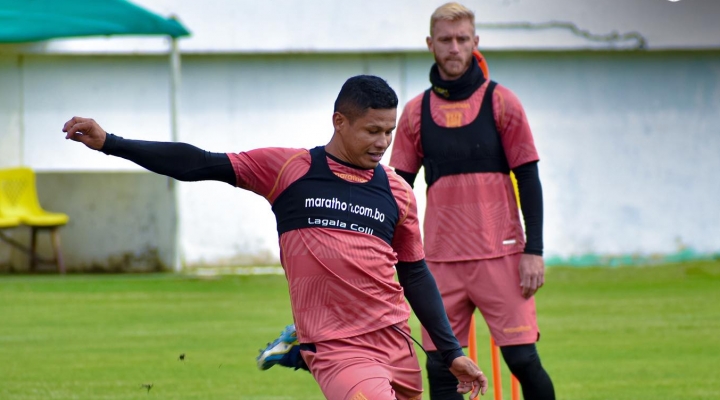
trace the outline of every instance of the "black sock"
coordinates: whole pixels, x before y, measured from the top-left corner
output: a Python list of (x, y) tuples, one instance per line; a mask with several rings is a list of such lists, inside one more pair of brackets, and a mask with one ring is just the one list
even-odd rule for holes
[(428, 376), (430, 400), (463, 400), (464, 398), (461, 394), (457, 393), (457, 388), (458, 380), (449, 370), (444, 361), (439, 351), (427, 351), (427, 357), (426, 368)]
[(553, 385), (549, 376), (542, 366), (534, 343), (525, 345), (507, 346), (500, 347), (504, 359), (510, 370), (516, 377), (521, 384), (524, 400), (555, 400), (555, 394)]

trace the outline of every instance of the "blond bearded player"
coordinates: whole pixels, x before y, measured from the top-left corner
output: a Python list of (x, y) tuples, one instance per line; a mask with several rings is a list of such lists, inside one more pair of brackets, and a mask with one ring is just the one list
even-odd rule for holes
[[(509, 369), (520, 380), (525, 400), (550, 400), (555, 398), (552, 381), (542, 365), (534, 343), (539, 339), (534, 294), (544, 283), (542, 227), (543, 217), (542, 194), (537, 165), (539, 159), (523, 108), (514, 94), (504, 87), (486, 79), (472, 54), (478, 45), (473, 12), (458, 3), (447, 3), (433, 12), (427, 44), (436, 61), (430, 72), (431, 89), (408, 102), (400, 119), (390, 165), (412, 185), (419, 168), (423, 166), (428, 189), (424, 228), (426, 259), (439, 287), (453, 330), (463, 346), (467, 346), (469, 325), (472, 314), (477, 307), (484, 317)], [(423, 343), (428, 351), (428, 370), (431, 400), (447, 400), (463, 398), (449, 388), (456, 386), (456, 380), (443, 365), (431, 338), (423, 330)], [(526, 230), (527, 242), (520, 222), (510, 171), (516, 175)]]

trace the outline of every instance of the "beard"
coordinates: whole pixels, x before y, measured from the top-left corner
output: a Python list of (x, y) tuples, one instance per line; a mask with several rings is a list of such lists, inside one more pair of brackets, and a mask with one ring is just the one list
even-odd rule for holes
[(458, 78), (462, 76), (469, 68), (473, 58), (472, 53), (467, 60), (463, 60), (457, 57), (449, 58), (440, 61), (436, 55), (435, 60), (437, 65), (442, 74), (446, 76), (449, 80), (453, 80)]

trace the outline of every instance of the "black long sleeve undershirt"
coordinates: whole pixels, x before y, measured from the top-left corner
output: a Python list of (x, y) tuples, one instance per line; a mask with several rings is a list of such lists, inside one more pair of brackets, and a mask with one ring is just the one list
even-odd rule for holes
[(225, 153), (214, 153), (206, 151), (185, 143), (171, 142), (157, 142), (125, 139), (121, 137), (108, 133), (101, 151), (107, 154), (127, 159), (153, 172), (167, 176), (182, 181), (191, 181), (214, 180), (224, 182), (236, 186), (236, 176), (230, 160)]
[(525, 222), (526, 242), (524, 253), (543, 256), (543, 205), (542, 186), (539, 178), (538, 163), (539, 162), (535, 161), (516, 167), (513, 171), (517, 182), (522, 214)]
[(395, 172), (400, 176), (409, 184), (411, 188), (414, 188), (414, 182), (417, 176), (417, 173), (412, 173), (396, 169)]
[(452, 361), (456, 358), (464, 355), (461, 347), (451, 328), (438, 288), (434, 279), (424, 260), (413, 262), (398, 262), (396, 266), (399, 282), (403, 287), (405, 295), (411, 307), (429, 335), (448, 367), (452, 366)]
[[(523, 253), (543, 256), (543, 206), (542, 189), (538, 171), (537, 161), (527, 163), (513, 169), (518, 185), (518, 190), (520, 198), (521, 208), (525, 224), (526, 238), (526, 245)], [(405, 179), (412, 188), (418, 174), (396, 169), (395, 172), (404, 179)]]

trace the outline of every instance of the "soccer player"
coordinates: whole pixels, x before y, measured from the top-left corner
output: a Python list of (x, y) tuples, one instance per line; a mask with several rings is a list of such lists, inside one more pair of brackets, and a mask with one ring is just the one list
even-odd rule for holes
[[(424, 228), (425, 251), (429, 267), (437, 282), (453, 330), (463, 346), (468, 346), (469, 323), (476, 308), (481, 311), (509, 369), (519, 379), (525, 400), (555, 400), (553, 383), (541, 363), (535, 344), (539, 338), (534, 295), (544, 282), (543, 240), (542, 235), (543, 212), (542, 193), (537, 164), (539, 159), (528, 122), (520, 102), (510, 90), (487, 79), (473, 54), (478, 45), (473, 12), (459, 3), (447, 3), (436, 9), (432, 16), (427, 44), (436, 61), (430, 72), (431, 88), (409, 101), (400, 119), (390, 163), (397, 173), (412, 185), (422, 165), (428, 189)], [(427, 368), (431, 400), (461, 399), (454, 389), (458, 381), (442, 362), (442, 353), (427, 329), (423, 329), (423, 345), (428, 351)], [(291, 325), (284, 333), (259, 356), (258, 365), (265, 370), (274, 364), (303, 367), (291, 342)], [(510, 171), (516, 175), (526, 232), (520, 222)]]
[[(451, 329), (436, 284), (425, 263), (418, 223), (414, 194), (405, 181), (379, 162), (391, 142), (396, 123), (397, 96), (383, 79), (363, 75), (347, 79), (337, 98), (332, 119), (334, 131), (329, 143), (312, 149), (264, 148), (238, 153), (209, 153), (188, 144), (129, 140), (107, 133), (92, 119), (75, 117), (64, 124), (66, 138), (80, 142), (92, 149), (130, 160), (151, 171), (184, 181), (217, 180), (257, 193), (268, 200), (276, 217), (282, 264), (287, 277), (300, 354), (326, 397), (333, 400), (347, 399), (400, 400), (422, 398), (422, 377), (407, 321), (411, 312), (402, 296), (407, 299), (438, 349), (441, 361), (459, 381), (454, 389), (458, 393), (485, 394), (487, 380), (480, 369), (466, 356)], [(400, 283), (394, 280), (396, 269)]]
[[(534, 293), (544, 284), (544, 272), (542, 231), (543, 215), (542, 191), (537, 166), (539, 159), (528, 122), (520, 102), (510, 90), (486, 78), (473, 55), (479, 41), (475, 31), (474, 13), (459, 3), (448, 3), (439, 7), (432, 15), (427, 45), (436, 60), (430, 71), (431, 88), (408, 102), (400, 119), (390, 165), (412, 185), (419, 169), (423, 165), (428, 190), (424, 226), (425, 251), (429, 267), (437, 282), (453, 330), (463, 346), (468, 344), (469, 322), (476, 307), (480, 310), (510, 370), (519, 379), (525, 400), (547, 400), (555, 398), (552, 381), (541, 364), (535, 344), (539, 338)], [(456, 379), (442, 363), (442, 358), (427, 330), (423, 330), (423, 345), (428, 351), (427, 366), (431, 400), (463, 398), (455, 392)], [(526, 240), (519, 217), (510, 171), (516, 176), (527, 236)]]

